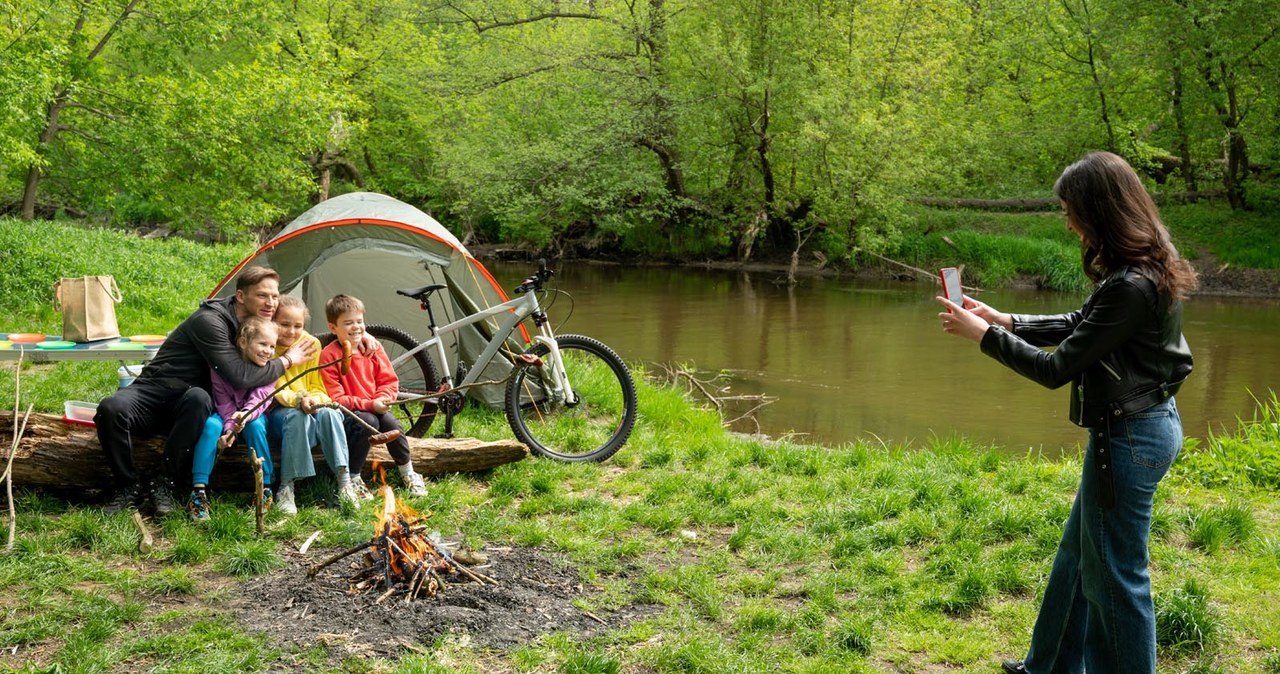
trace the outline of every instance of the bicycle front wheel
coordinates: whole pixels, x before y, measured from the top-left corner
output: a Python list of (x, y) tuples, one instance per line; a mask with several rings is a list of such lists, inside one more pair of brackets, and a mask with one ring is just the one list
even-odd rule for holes
[[(563, 390), (549, 381), (551, 375), (549, 359), (541, 365), (519, 363), (508, 382), (505, 403), (507, 419), (517, 438), (538, 455), (567, 462), (602, 461), (613, 455), (624, 445), (632, 431), (636, 417), (636, 391), (631, 373), (621, 358), (608, 347), (595, 339), (578, 335), (562, 335), (556, 339), (572, 392), (568, 399), (555, 391)], [(538, 344), (528, 351), (544, 359), (550, 352), (545, 345)]]

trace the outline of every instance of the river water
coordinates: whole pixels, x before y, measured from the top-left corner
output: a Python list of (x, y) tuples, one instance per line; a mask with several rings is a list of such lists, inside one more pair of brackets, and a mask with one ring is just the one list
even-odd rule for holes
[[(573, 314), (558, 331), (590, 335), (604, 341), (629, 362), (679, 364), (696, 367), (704, 379), (723, 372), (729, 395), (767, 394), (777, 399), (756, 414), (760, 432), (776, 437), (791, 433), (804, 440), (832, 445), (863, 439), (920, 444), (962, 436), (976, 442), (994, 444), (1011, 453), (1039, 452), (1054, 456), (1073, 451), (1083, 439), (1082, 431), (1067, 421), (1068, 389), (1048, 390), (1018, 376), (981, 353), (976, 344), (942, 333), (937, 317), (937, 284), (812, 278), (791, 289), (774, 282), (780, 274), (658, 267), (577, 264), (560, 266), (555, 282), (572, 296)], [(1187, 435), (1199, 437), (1235, 428), (1237, 417), (1251, 418), (1256, 406), (1250, 392), (1263, 400), (1280, 387), (1280, 300), (1196, 296), (1187, 303), (1185, 333), (1195, 357), (1195, 371), (1176, 398)], [(1018, 313), (1059, 313), (1080, 308), (1084, 295), (1004, 288), (975, 295), (1000, 310)], [(489, 264), (493, 276), (508, 290), (532, 269), (528, 263)], [(548, 312), (556, 324), (565, 319), (570, 301), (562, 297)], [(756, 431), (755, 423), (743, 421), (734, 430)]]

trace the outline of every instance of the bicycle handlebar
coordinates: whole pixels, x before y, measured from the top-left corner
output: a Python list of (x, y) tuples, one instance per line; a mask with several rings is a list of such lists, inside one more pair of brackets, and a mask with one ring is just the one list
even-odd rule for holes
[(554, 276), (554, 272), (547, 267), (547, 262), (545, 258), (538, 259), (538, 270), (532, 275), (524, 279), (513, 291), (517, 294), (540, 290), (545, 282)]

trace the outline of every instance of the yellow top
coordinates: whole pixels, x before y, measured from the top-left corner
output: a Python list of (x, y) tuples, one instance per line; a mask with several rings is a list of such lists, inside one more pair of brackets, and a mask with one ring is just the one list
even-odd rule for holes
[[(278, 404), (285, 407), (297, 408), (302, 397), (309, 396), (317, 400), (319, 404), (327, 404), (332, 401), (327, 392), (319, 370), (313, 370), (295, 381), (275, 395), (275, 399)], [(304, 330), (298, 341), (306, 340), (312, 342), (315, 348), (314, 356), (309, 360), (294, 364), (283, 373), (277, 385), (282, 384), (302, 372), (319, 364), (321, 348), (318, 339)], [(289, 347), (276, 346), (276, 356), (279, 357), (287, 351)]]

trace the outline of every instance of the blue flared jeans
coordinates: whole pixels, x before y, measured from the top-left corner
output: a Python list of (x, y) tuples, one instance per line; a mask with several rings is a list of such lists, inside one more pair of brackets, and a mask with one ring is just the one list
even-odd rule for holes
[(319, 408), (312, 414), (308, 414), (297, 408), (277, 407), (269, 414), (268, 429), (272, 436), (280, 439), (281, 455), (280, 477), (282, 483), (310, 477), (316, 474), (311, 448), (319, 443), (326, 461), (335, 474), (348, 466), (348, 449), (343, 416), (338, 410), (330, 408)]
[[(223, 418), (215, 412), (206, 419), (203, 430), (196, 443), (193, 455), (192, 478), (193, 484), (207, 484), (218, 453), (217, 443), (223, 433)], [(251, 449), (255, 455), (263, 460), (264, 485), (271, 485), (274, 474), (274, 470), (267, 440), (266, 419), (262, 414), (245, 425), (240, 437)]]
[(1082, 477), (1051, 571), (1024, 665), (1030, 674), (1078, 674), (1086, 669), (1091, 674), (1153, 674), (1156, 670), (1155, 618), (1150, 582), (1148, 541), (1156, 488), (1183, 446), (1182, 426), (1173, 398), (1141, 412), (1111, 423), (1111, 443), (1115, 496), (1115, 508), (1105, 510), (1100, 506), (1096, 443), (1100, 431), (1092, 428), (1083, 466)]

